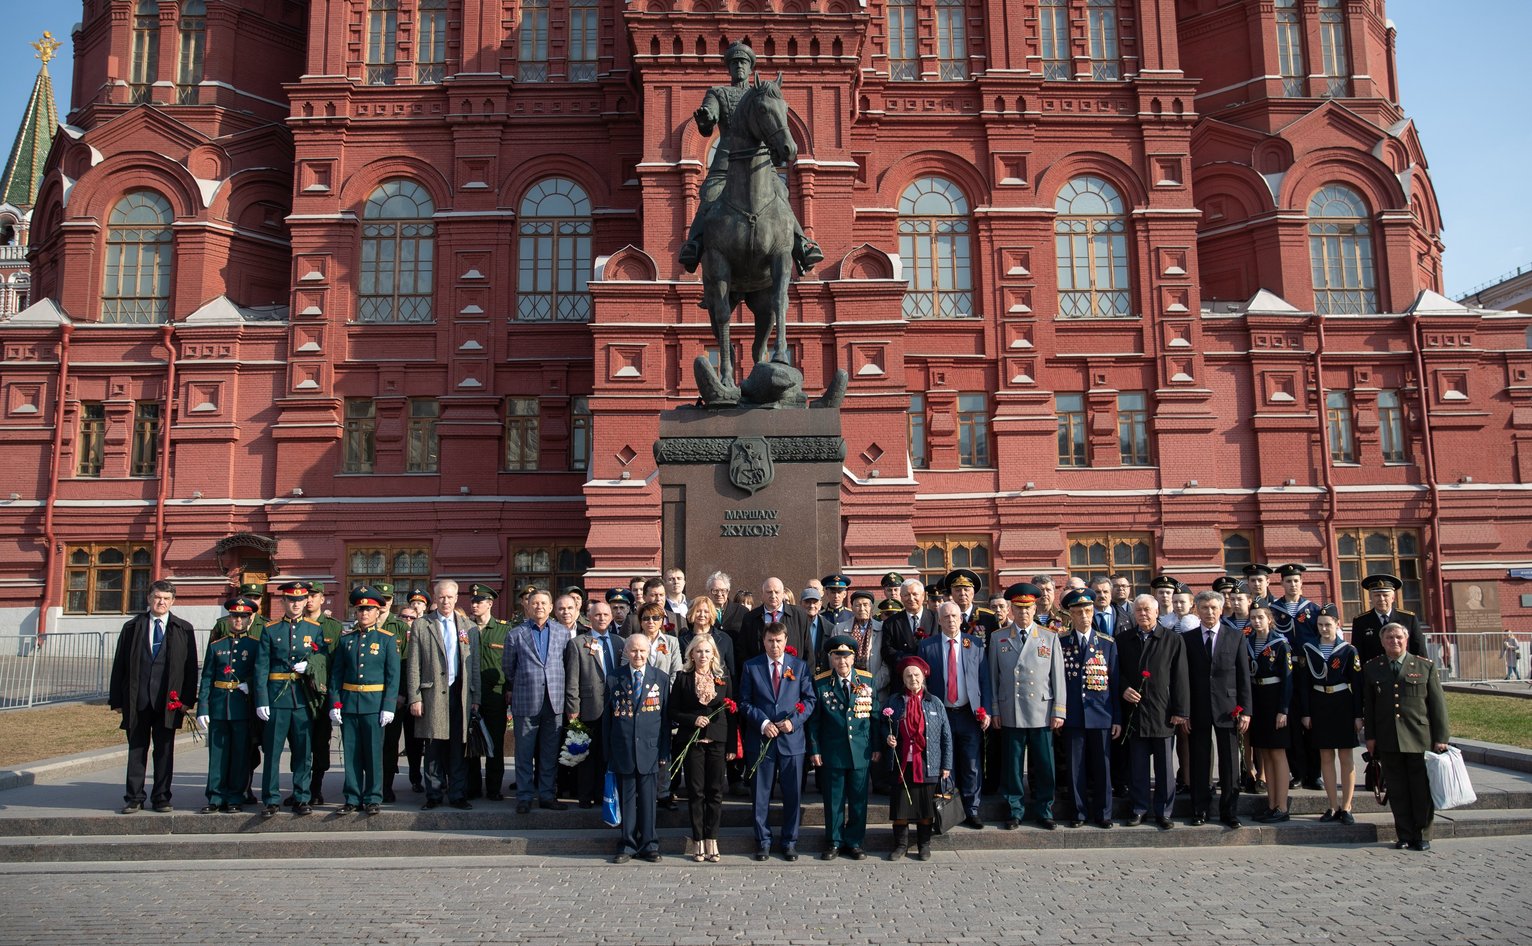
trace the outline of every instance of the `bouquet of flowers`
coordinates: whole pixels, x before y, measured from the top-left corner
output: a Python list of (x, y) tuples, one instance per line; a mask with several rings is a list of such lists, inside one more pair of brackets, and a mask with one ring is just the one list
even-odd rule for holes
[(204, 731), (198, 723), (190, 709), (184, 705), (180, 699), (177, 691), (171, 690), (168, 694), (167, 709), (171, 711), (180, 711), (184, 714), (181, 729), (191, 734), (195, 742), (200, 742)]
[[(762, 761), (777, 737), (773, 736), (764, 741), (757, 757), (746, 778), (753, 778)], [(784, 716), (782, 720), (778, 720), (778, 725), (789, 720), (793, 714), (803, 714), (805, 710), (805, 704), (798, 702), (795, 706), (793, 712)]]
[(576, 718), (567, 724), (564, 742), (559, 755), (559, 764), (568, 767), (574, 767), (585, 761), (591, 749), (592, 739), (590, 732), (583, 722)]

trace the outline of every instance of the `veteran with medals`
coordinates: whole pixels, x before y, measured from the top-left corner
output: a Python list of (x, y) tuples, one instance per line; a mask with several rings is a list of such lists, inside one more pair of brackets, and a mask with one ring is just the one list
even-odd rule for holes
[[(1013, 831), (1027, 817), (1048, 831), (1055, 828), (1052, 809), (1056, 786), (1052, 731), (1063, 727), (1066, 717), (1063, 658), (1059, 635), (1037, 625), (1032, 611), (1041, 590), (1031, 583), (1015, 583), (1005, 590), (1017, 617), (1011, 624), (991, 634), (983, 663), (988, 685), (984, 687), (988, 703), (982, 727), (998, 726), (1002, 743), (1002, 793), (1010, 809), (1003, 827)], [(1031, 797), (1027, 800), (1023, 777), (1024, 762), (1030, 779)], [(1088, 591), (1071, 592), (1089, 599)]]
[[(1112, 742), (1121, 735), (1121, 707), (1116, 695), (1119, 687), (1116, 641), (1094, 629), (1094, 607), (1079, 590), (1065, 596), (1071, 620), (1071, 630), (1058, 641), (1063, 653), (1066, 714), (1063, 731), (1069, 751), (1070, 785), (1076, 811), (1070, 827), (1082, 827), (1088, 819), (1103, 829), (1111, 829)], [(1013, 598), (1013, 609), (1021, 607)]]
[(823, 783), (825, 803), (826, 846), (820, 859), (830, 861), (843, 854), (855, 860), (864, 859), (863, 843), (866, 831), (869, 769), (872, 749), (873, 673), (855, 666), (858, 654), (857, 641), (849, 635), (841, 634), (830, 638), (827, 650), (830, 669), (815, 675), (816, 708), (806, 727), (806, 750)]
[(251, 756), (249, 751), (250, 725), (253, 714), (249, 681), (254, 671), (258, 643), (246, 634), (258, 612), (256, 601), (242, 594), (227, 601), (224, 606), (228, 613), (225, 636), (211, 640), (205, 653), (199, 693), (203, 696), (197, 723), (207, 732), (208, 766), (206, 794), (209, 803), (200, 812), (240, 812), (248, 781)]
[(640, 633), (625, 639), (624, 652), (627, 666), (614, 669), (607, 677), (607, 723), (603, 731), (608, 768), (617, 776), (621, 810), (621, 843), (613, 863), (625, 863), (635, 855), (646, 861), (658, 862), (661, 858), (656, 827), (659, 781), (668, 764), (671, 743), (668, 705), (671, 683), (667, 674), (649, 665), (650, 638)]
[(382, 800), (383, 731), (393, 720), (400, 680), (400, 661), (393, 633), (381, 628), (378, 621), (382, 605), (381, 593), (364, 585), (351, 592), (350, 602), (355, 611), (355, 625), (336, 642), (329, 663), (331, 708), (327, 718), (341, 729), (344, 770), (343, 803), (338, 813), (347, 815), (363, 807), (370, 816), (379, 812)]

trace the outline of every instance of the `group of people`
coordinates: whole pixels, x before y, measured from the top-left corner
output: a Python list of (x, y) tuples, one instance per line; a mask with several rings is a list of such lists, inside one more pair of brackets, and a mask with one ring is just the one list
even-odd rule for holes
[[(251, 771), (262, 758), (262, 817), (278, 814), (280, 749), (289, 747), (295, 816), (322, 802), (321, 746), (327, 764), (332, 727), (341, 728), (345, 773), (342, 813), (376, 811), (393, 797), (400, 722), (419, 747), (422, 774), (410, 773), (427, 809), (503, 798), (506, 722), (514, 727), (516, 809), (561, 809), (560, 781), (583, 809), (596, 807), (611, 776), (621, 803), (619, 860), (658, 860), (657, 808), (675, 809), (682, 789), (691, 808), (687, 858), (716, 862), (723, 796), (730, 791), (752, 797), (757, 859), (797, 859), (803, 788), (812, 771), (826, 804), (824, 858), (863, 858), (869, 793), (888, 792), (896, 856), (927, 857), (939, 816), (981, 830), (980, 797), (998, 793), (1006, 802), (1006, 830), (1028, 821), (1054, 831), (1056, 783), (1066, 781), (1070, 827), (1112, 827), (1113, 796), (1127, 798), (1129, 826), (1150, 822), (1168, 831), (1178, 783), (1190, 796), (1194, 826), (1212, 819), (1237, 830), (1239, 791), (1265, 790), (1264, 822), (1286, 821), (1291, 786), (1324, 787), (1330, 806), (1321, 819), (1352, 823), (1353, 752), (1363, 739), (1383, 767), (1401, 846), (1428, 849), (1433, 815), (1422, 753), (1446, 748), (1447, 724), (1440, 683), (1413, 615), (1394, 606), (1400, 580), (1380, 573), (1363, 580), (1370, 606), (1342, 637), (1337, 609), (1303, 597), (1303, 565), (1249, 566), (1243, 581), (1222, 577), (1202, 592), (1161, 574), (1137, 597), (1125, 575), (1070, 581), (1061, 591), (1043, 574), (978, 603), (979, 576), (960, 567), (932, 586), (889, 572), (876, 596), (838, 573), (810, 583), (795, 597), (776, 576), (761, 583), (758, 605), (742, 602), (724, 573), (707, 575), (704, 594), (688, 599), (680, 568), (587, 601), (580, 588), (520, 590), (521, 619), (514, 626), (492, 617), (496, 591), (473, 584), (466, 613), (458, 609), (458, 584), (438, 580), (408, 623), (392, 613), (392, 587), (354, 588), (349, 629), (324, 615), (322, 586), (296, 580), (278, 588), (287, 614), (261, 625), (255, 599), (236, 594), (198, 667), (190, 625), (170, 614), (174, 586), (156, 581), (147, 612), (125, 625), (113, 670), (111, 707), (122, 712), (130, 750), (124, 813), (142, 808), (147, 750), (155, 749), (154, 809), (170, 810), (170, 745), (183, 714), (194, 713), (209, 736), (208, 813), (237, 811), (250, 802)], [(579, 735), (579, 764), (561, 767), (567, 732)], [(1283, 582), (1281, 597), (1266, 592), (1273, 573)], [(774, 795), (780, 794), (780, 824), (769, 818)]]

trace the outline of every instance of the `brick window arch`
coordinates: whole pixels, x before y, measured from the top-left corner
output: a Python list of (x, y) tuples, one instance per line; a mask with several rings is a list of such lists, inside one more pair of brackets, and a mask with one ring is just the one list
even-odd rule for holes
[(1055, 223), (1059, 313), (1063, 318), (1119, 318), (1132, 316), (1129, 286), (1130, 277), (1127, 244), (1127, 220), (1124, 202), (1116, 187), (1097, 175), (1083, 175), (1070, 180), (1060, 191), (1054, 204), (1057, 215)]
[(909, 273), (909, 286), (903, 301), (903, 315), (910, 319), (970, 317), (974, 314), (970, 236), (969, 203), (961, 189), (947, 178), (928, 176), (913, 181), (900, 196), (898, 228), (900, 253)]
[(592, 265), (592, 239), (591, 204), (586, 192), (575, 182), (562, 178), (550, 178), (539, 182), (528, 191), (518, 209), (518, 285), (517, 318), (522, 321), (585, 322), (591, 317), (591, 300), (586, 286)]
[(108, 218), (104, 275), (102, 322), (141, 324), (163, 323), (169, 320), (169, 312), (173, 253), (172, 232), (173, 210), (165, 197), (151, 189), (129, 192), (113, 208)]
[(1344, 184), (1329, 184), (1316, 191), (1308, 204), (1310, 255), (1316, 314), (1361, 314), (1378, 312), (1376, 274), (1368, 207), (1359, 193)]
[(419, 323), (433, 320), (432, 291), (434, 264), (434, 202), (423, 186), (409, 179), (400, 178), (383, 182), (367, 199), (363, 211), (358, 321), (377, 323)]

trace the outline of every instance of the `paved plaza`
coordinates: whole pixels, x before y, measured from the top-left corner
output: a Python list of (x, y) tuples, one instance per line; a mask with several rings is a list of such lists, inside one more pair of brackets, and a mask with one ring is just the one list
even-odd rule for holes
[(661, 863), (611, 866), (589, 858), (459, 858), (50, 865), (0, 865), (0, 944), (52, 941), (79, 943), (439, 944), (487, 942), (558, 946), (581, 944), (961, 944), (1280, 944), (1295, 943), (1438, 944), (1524, 944), (1532, 941), (1528, 928), (1532, 837), (1440, 841), (1425, 855), (1396, 852), (1380, 845), (1172, 850), (938, 853), (932, 863), (836, 862), (690, 864), (672, 856)]

